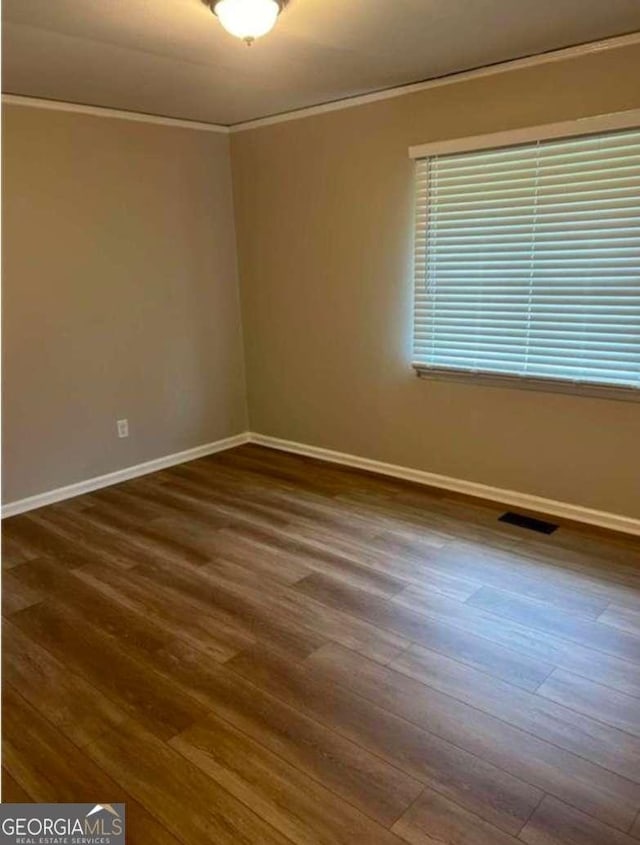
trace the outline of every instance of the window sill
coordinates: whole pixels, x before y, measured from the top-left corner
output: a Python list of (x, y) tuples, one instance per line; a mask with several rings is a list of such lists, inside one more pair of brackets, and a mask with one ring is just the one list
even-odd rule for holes
[(417, 363), (411, 364), (419, 378), (451, 381), (493, 387), (511, 388), (610, 399), (622, 401), (640, 401), (640, 388), (577, 381), (536, 376), (524, 376), (449, 368), (439, 368)]

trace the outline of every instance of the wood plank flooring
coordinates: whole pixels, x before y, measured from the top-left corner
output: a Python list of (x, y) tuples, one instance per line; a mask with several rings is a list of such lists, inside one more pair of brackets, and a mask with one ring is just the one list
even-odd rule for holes
[(3, 523), (3, 801), (126, 802), (130, 845), (407, 845), (640, 845), (640, 540), (565, 524), (549, 537), (497, 522), (501, 508), (250, 444), (10, 519)]

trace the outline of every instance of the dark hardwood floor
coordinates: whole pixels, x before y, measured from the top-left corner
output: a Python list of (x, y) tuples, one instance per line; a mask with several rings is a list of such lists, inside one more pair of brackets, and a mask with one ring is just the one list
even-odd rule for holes
[(9, 519), (3, 524), (3, 801), (127, 802), (129, 845), (266, 845), (278, 843), (337, 845), (443, 845), (639, 845), (640, 837), (640, 540), (566, 525), (549, 537), (498, 522), (499, 507), (250, 445)]

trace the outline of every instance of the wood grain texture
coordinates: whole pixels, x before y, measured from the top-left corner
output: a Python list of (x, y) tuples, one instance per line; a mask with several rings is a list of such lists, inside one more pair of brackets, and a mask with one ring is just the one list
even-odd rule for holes
[(623, 606), (611, 605), (597, 618), (599, 622), (612, 626), (631, 633), (640, 637), (640, 613)]
[(133, 797), (145, 807), (153, 806), (156, 816), (165, 827), (184, 842), (209, 841), (226, 845), (261, 843), (268, 845), (285, 845), (289, 840), (280, 834), (265, 820), (251, 810), (166, 743), (162, 742), (132, 721), (128, 721), (117, 730), (99, 739), (87, 748), (87, 755), (111, 776), (118, 779)]
[(448, 658), (418, 646), (414, 646), (390, 664), (390, 666), (459, 701), (464, 702), (517, 728), (640, 783), (640, 743), (636, 737), (625, 734), (616, 728), (539, 696), (509, 686)]
[(599, 651), (640, 663), (640, 636), (602, 623), (584, 620), (579, 614), (573, 615), (542, 602), (535, 601), (496, 589), (488, 587), (484, 587), (469, 598), (466, 603), (474, 607), (486, 610), (495, 615), (521, 622), (531, 628), (540, 629)]
[(554, 798), (547, 796), (534, 814), (521, 833), (520, 838), (529, 845), (633, 845), (634, 839), (622, 832), (615, 831)]
[(76, 803), (96, 803), (96, 794), (102, 797), (98, 800), (126, 804), (128, 845), (177, 845), (185, 840), (174, 837), (143, 804), (137, 802), (134, 796), (125, 789), (119, 779), (110, 777), (107, 772), (27, 703), (21, 697), (9, 684), (3, 686), (3, 764), (19, 787), (21, 794), (27, 793), (33, 802)]
[(322, 574), (315, 574), (301, 580), (297, 585), (298, 590), (326, 605), (374, 623), (383, 628), (399, 634), (412, 642), (426, 645), (432, 649), (525, 689), (535, 690), (548, 676), (553, 669), (553, 665), (539, 660), (534, 660), (513, 652), (486, 639), (480, 639), (456, 627), (431, 620), (401, 605), (376, 597)]
[(518, 840), (479, 819), (440, 795), (427, 789), (421, 796), (395, 824), (391, 829), (411, 845), (433, 845), (433, 843), (447, 843), (447, 845), (516, 845)]
[(304, 844), (311, 841), (326, 841), (350, 845), (354, 842), (366, 842), (372, 845), (399, 845), (399, 840), (383, 827), (302, 772), (231, 726), (212, 715), (205, 721), (196, 725), (170, 740), (170, 745), (198, 767), (214, 781), (247, 805), (259, 810), (259, 814), (293, 842)]
[(421, 785), (409, 771), (395, 767), (344, 735), (331, 730), (288, 702), (280, 701), (234, 673), (218, 666), (181, 644), (156, 655), (155, 666), (180, 689), (185, 690), (206, 708), (306, 774), (324, 784), (335, 793), (373, 819), (388, 827), (421, 791)]
[(2, 770), (2, 794), (1, 799), (3, 803), (32, 803), (33, 799), (20, 785), (4, 767)]
[(392, 599), (430, 618), (462, 628), (478, 637), (489, 639), (534, 659), (540, 659), (561, 668), (632, 695), (640, 696), (640, 666), (625, 659), (616, 657), (559, 637), (546, 631), (528, 627), (522, 619), (509, 619), (460, 602), (451, 602), (445, 597), (409, 587)]
[(315, 720), (372, 752), (401, 770), (408, 772), (417, 780), (448, 796), (498, 827), (510, 832), (517, 832), (541, 799), (542, 792), (448, 741), (421, 729), (341, 687), (327, 684), (306, 666), (290, 666), (273, 656), (263, 654), (258, 657), (239, 656), (230, 661), (229, 666), (260, 688), (303, 711)]
[(36, 588), (31, 587), (25, 583), (13, 571), (8, 571), (3, 574), (2, 579), (3, 588), (2, 593), (2, 613), (5, 617), (38, 603), (44, 599), (45, 594)]
[(490, 505), (269, 449), (248, 445), (4, 521), (4, 640), (3, 798), (10, 801), (125, 801), (132, 845), (191, 845), (197, 841), (249, 845), (348, 845), (352, 843), (468, 845), (621, 845), (640, 840), (640, 541), (569, 526), (544, 539), (496, 521), (500, 511)]
[(438, 558), (438, 565), (449, 567), (463, 567), (467, 574), (481, 584), (514, 593), (524, 597), (545, 602), (553, 607), (588, 618), (595, 619), (609, 604), (610, 598), (603, 594), (607, 586), (598, 583), (593, 584), (586, 575), (579, 577), (577, 573), (567, 577), (566, 571), (544, 561), (532, 560), (503, 551), (465, 543), (454, 543), (447, 547)]
[(17, 624), (37, 642), (48, 650), (71, 670), (93, 685), (117, 706), (136, 717), (150, 730), (165, 738), (171, 737), (205, 714), (196, 701), (179, 693), (171, 682), (157, 673), (141, 659), (121, 647), (96, 627), (90, 628), (66, 606), (52, 602), (27, 609), (14, 617)]
[(2, 670), (3, 682), (19, 690), (23, 698), (34, 705), (51, 723), (59, 728), (77, 745), (81, 747), (122, 722), (126, 716), (125, 711), (114, 704), (83, 677), (71, 671), (69, 667), (28, 637), (14, 625), (5, 622)]
[(640, 785), (509, 724), (502, 720), (430, 687), (426, 696), (424, 683), (396, 671), (359, 657), (336, 645), (324, 647), (307, 660), (327, 683), (339, 683), (380, 706), (486, 760), (521, 779), (625, 830), (634, 818), (634, 808), (640, 798)]
[(640, 738), (640, 699), (625, 694), (556, 668), (538, 690), (538, 694), (557, 702), (571, 709), (590, 716), (596, 720), (614, 726), (635, 736)]

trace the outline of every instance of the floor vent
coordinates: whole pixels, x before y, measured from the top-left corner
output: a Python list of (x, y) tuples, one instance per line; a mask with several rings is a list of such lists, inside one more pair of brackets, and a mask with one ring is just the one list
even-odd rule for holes
[(499, 517), (499, 521), (541, 533), (549, 535), (556, 531), (559, 525), (530, 517), (513, 512), (507, 512)]

